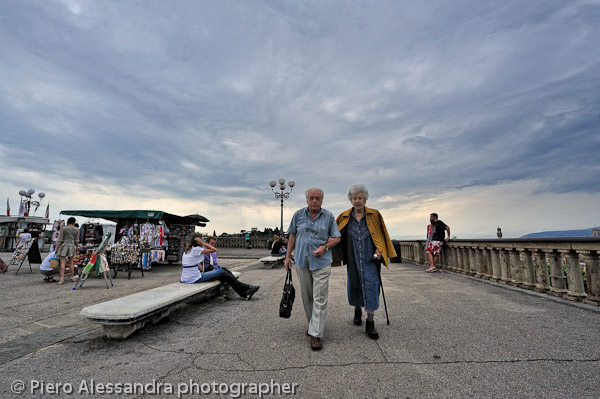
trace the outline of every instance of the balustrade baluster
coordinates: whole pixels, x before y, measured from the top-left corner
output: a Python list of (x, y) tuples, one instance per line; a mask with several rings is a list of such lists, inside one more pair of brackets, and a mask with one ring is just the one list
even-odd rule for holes
[(533, 264), (533, 260), (531, 252), (528, 249), (520, 248), (522, 263), (523, 281), (521, 285), (522, 287), (527, 289), (531, 289), (535, 288), (535, 272)]
[(457, 265), (457, 271), (461, 273), (464, 273), (464, 265), (462, 248), (460, 247), (456, 247)]
[(479, 247), (474, 247), (473, 249), (474, 253), (474, 257), (475, 263), (474, 268), (475, 274), (474, 272), (475, 277), (482, 278), (484, 274), (483, 271), (483, 262), (482, 249), (478, 248)]
[(510, 255), (507, 249), (506, 248), (502, 248), (498, 251), (500, 252), (501, 266), (501, 282), (505, 283), (506, 284), (510, 283), (511, 279), (511, 275), (510, 273), (511, 269), (510, 262)]
[(567, 270), (567, 275), (568, 291), (564, 298), (576, 301), (581, 300), (587, 296), (585, 292), (581, 267), (579, 263), (579, 255), (573, 250), (568, 251), (564, 251), (565, 255)]
[(584, 301), (584, 302), (597, 305), (600, 305), (600, 259), (599, 254), (595, 251), (586, 251), (584, 257), (586, 270), (587, 282), (587, 291), (588, 297)]
[(489, 281), (492, 277), (491, 257), (491, 253), (489, 248), (483, 248), (482, 251), (482, 256), (484, 276), (483, 278)]
[(554, 250), (548, 254), (549, 262), (550, 263), (551, 283), (551, 293), (557, 296), (563, 297), (568, 291), (567, 290), (566, 279), (562, 265), (561, 255), (558, 251)]
[(466, 246), (462, 248), (463, 253), (464, 269), (464, 274), (470, 275), (471, 273), (471, 269), (470, 252), (469, 248)]
[(489, 250), (491, 251), (490, 252), (492, 271), (492, 277), (491, 279), (495, 281), (500, 281), (502, 276), (501, 265), (500, 252), (497, 248), (493, 248)]
[(452, 249), (452, 256), (453, 264), (452, 271), (457, 272), (460, 270), (459, 267), (458, 256), (458, 252), (457, 248), (453, 246)]
[(546, 255), (544, 251), (540, 249), (534, 252), (535, 266), (535, 273), (536, 281), (534, 290), (538, 292), (546, 292), (550, 291), (550, 283), (549, 279), (548, 266), (546, 260)]
[(521, 262), (518, 249), (514, 249), (509, 250), (510, 258), (511, 275), (511, 279), (510, 284), (514, 286), (519, 286), (523, 283), (522, 276), (522, 269)]

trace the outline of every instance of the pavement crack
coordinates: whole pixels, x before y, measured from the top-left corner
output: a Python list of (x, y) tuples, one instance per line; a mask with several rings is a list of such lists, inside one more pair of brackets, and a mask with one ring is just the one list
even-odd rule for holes
[[(256, 368), (253, 364), (243, 358), (239, 353), (235, 352), (201, 352), (200, 355), (220, 355), (218, 356), (226, 355), (235, 356), (240, 362), (249, 366), (251, 370), (245, 369), (240, 369), (238, 370), (243, 371), (247, 372), (249, 371), (253, 372), (256, 371), (261, 371)], [(208, 371), (214, 371), (214, 367), (208, 368), (203, 367), (198, 365), (194, 363), (194, 367), (199, 370)], [(236, 371), (239, 369), (225, 368), (219, 368), (220, 370), (225, 371)]]
[[(254, 369), (250, 370), (237, 368), (231, 368), (221, 369), (222, 371), (233, 372), (268, 372), (294, 370), (306, 370), (312, 368), (336, 368), (356, 366), (381, 365), (407, 365), (411, 366), (446, 365), (473, 364), (512, 364), (524, 363), (522, 364), (541, 362), (566, 363), (591, 363), (600, 362), (600, 359), (565, 359), (549, 358), (527, 359), (491, 360), (469, 360), (447, 361), (425, 361), (421, 362), (399, 361), (371, 361), (351, 362), (334, 364), (330, 363), (324, 364), (315, 364), (300, 366), (292, 366), (277, 368), (258, 368), (253, 366), (246, 362), (238, 356), (242, 362), (250, 365)], [(205, 368), (194, 364), (194, 368), (205, 371), (215, 371), (211, 368)], [(205, 353), (208, 354), (229, 354), (233, 355), (235, 353)]]
[(386, 363), (388, 362), (388, 360), (385, 354), (385, 353), (381, 347), (378, 341), (376, 341), (377, 346), (382, 356)]
[[(183, 354), (195, 356), (210, 355), (215, 355), (219, 356), (228, 355), (237, 357), (240, 362), (245, 364), (249, 366), (252, 370), (243, 369), (243, 371), (255, 371), (256, 367), (251, 363), (243, 358), (239, 353), (235, 352), (206, 352), (200, 351), (196, 352), (192, 352), (181, 350), (173, 350), (161, 349), (157, 348), (145, 343), (141, 343), (146, 347), (154, 351), (164, 353)], [(207, 371), (212, 371), (214, 368), (204, 368), (195, 364), (192, 365), (197, 369)], [(222, 369), (225, 371), (235, 371), (235, 369)]]
[(154, 351), (162, 353), (184, 354), (189, 355), (195, 355), (202, 354), (202, 352), (193, 352), (182, 350), (176, 350), (160, 349), (145, 343), (140, 343), (144, 346)]

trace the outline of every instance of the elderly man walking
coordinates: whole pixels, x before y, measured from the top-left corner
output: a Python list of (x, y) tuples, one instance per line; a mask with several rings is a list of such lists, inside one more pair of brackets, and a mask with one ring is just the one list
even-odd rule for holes
[(308, 334), (311, 340), (311, 349), (316, 350), (322, 349), (322, 338), (324, 333), (328, 298), (329, 277), (331, 272), (332, 255), (330, 249), (340, 241), (340, 234), (335, 218), (331, 212), (322, 208), (324, 193), (322, 189), (315, 187), (305, 190), (307, 207), (299, 210), (294, 213), (288, 232), (290, 234), (287, 253), (284, 263), (286, 270), (291, 270), (291, 253), (295, 248), (296, 269), (300, 285), (302, 300), (308, 323)]

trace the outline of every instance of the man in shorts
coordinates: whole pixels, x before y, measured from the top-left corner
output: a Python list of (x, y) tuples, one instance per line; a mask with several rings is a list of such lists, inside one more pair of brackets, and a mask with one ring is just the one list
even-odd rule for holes
[[(438, 219), (437, 213), (430, 213), (430, 222), (433, 228), (431, 240), (428, 240), (426, 251), (430, 266), (426, 271), (430, 273), (435, 272), (442, 272), (441, 265), (438, 269), (436, 266), (439, 261), (439, 258), (442, 246), (450, 239), (450, 227), (442, 221)], [(445, 232), (449, 233), (446, 239), (445, 237)]]

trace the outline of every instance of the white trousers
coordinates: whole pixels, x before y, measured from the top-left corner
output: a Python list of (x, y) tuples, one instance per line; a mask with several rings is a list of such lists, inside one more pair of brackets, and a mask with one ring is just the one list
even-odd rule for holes
[(308, 263), (305, 269), (296, 266), (296, 270), (299, 282), (303, 305), (308, 323), (308, 333), (312, 336), (322, 338), (324, 333), (327, 309), (329, 279), (331, 272), (331, 264), (321, 269), (310, 271)]

